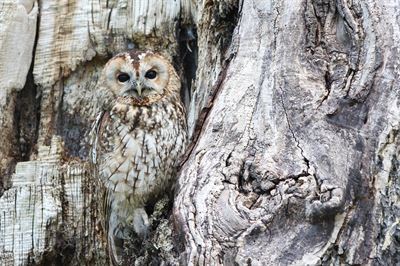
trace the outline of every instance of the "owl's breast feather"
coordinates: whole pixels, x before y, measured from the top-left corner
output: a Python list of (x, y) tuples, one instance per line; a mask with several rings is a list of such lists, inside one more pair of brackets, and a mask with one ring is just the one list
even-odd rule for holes
[(151, 197), (161, 193), (170, 186), (175, 168), (176, 161), (183, 151), (186, 134), (184, 129), (181, 129), (179, 123), (174, 123), (168, 119), (172, 117), (177, 117), (177, 114), (172, 114), (173, 110), (161, 106), (157, 108), (137, 107), (129, 107), (121, 112), (122, 108), (119, 108), (119, 112), (110, 112), (110, 124), (106, 129), (114, 131), (113, 138), (114, 147), (102, 156), (102, 171), (101, 175), (105, 185), (109, 190), (113, 191), (115, 203), (124, 204), (122, 199), (127, 199), (134, 205), (142, 205)]

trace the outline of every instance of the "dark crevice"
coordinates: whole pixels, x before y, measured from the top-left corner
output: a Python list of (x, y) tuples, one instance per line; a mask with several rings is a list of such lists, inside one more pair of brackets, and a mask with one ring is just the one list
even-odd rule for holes
[(221, 173), (224, 177), (226, 179), (222, 180), (222, 183), (226, 183), (227, 184), (236, 186), (237, 185), (228, 180), (224, 174), (225, 173)]
[(195, 26), (190, 24), (185, 25), (181, 25), (178, 23), (177, 31), (178, 49), (178, 54), (177, 58), (173, 58), (176, 63), (174, 64), (178, 66), (177, 68), (180, 73), (182, 86), (181, 89), (181, 98), (188, 110), (190, 102), (192, 98), (192, 84), (196, 78), (196, 74), (198, 62), (197, 30)]
[[(295, 175), (290, 175), (285, 178), (286, 179), (292, 179), (297, 180), (302, 177), (306, 177), (311, 175), (308, 172), (304, 171), (302, 171), (302, 173)], [(309, 163), (307, 159), (305, 158), (303, 159), (307, 160), (307, 164)]]
[(47, 247), (41, 257), (40, 261), (35, 261), (34, 255), (28, 258), (28, 265), (45, 266), (70, 265), (74, 259), (74, 255), (76, 251), (76, 245), (77, 247), (76, 239), (67, 237), (68, 233), (69, 234), (68, 230), (65, 226), (61, 226), (61, 228), (54, 233), (50, 231), (49, 236), (46, 236), (47, 238), (45, 243), (50, 243), (51, 241), (49, 238), (51, 238), (53, 233), (55, 234), (54, 244), (51, 248)]
[(237, 179), (239, 192), (246, 194), (250, 191), (247, 191), (244, 187), (246, 181), (244, 177), (245, 169), (245, 167), (246, 165), (244, 160), (240, 166), (240, 169), (238, 174), (238, 178)]
[[(216, 2), (211, 12), (212, 20), (212, 25), (209, 26), (210, 31), (206, 33), (213, 35), (216, 45), (225, 56), (221, 56), (221, 70), (216, 81), (211, 89), (206, 103), (203, 107), (198, 116), (190, 142), (186, 152), (180, 165), (181, 166), (187, 161), (194, 148), (196, 145), (208, 116), (213, 106), (215, 100), (220, 90), (225, 79), (230, 62), (236, 56), (236, 51), (231, 51), (227, 52), (232, 42), (234, 32), (241, 14), (239, 11), (240, 9), (239, 0), (233, 4), (228, 4), (221, 2)], [(179, 34), (184, 38), (180, 45), (182, 53), (187, 49), (187, 39), (191, 37), (190, 29), (184, 29), (184, 31)], [(186, 80), (193, 80), (196, 70), (188, 68), (190, 69)], [(194, 89), (190, 87), (190, 92)], [(197, 33), (194, 30), (193, 33)], [(196, 50), (197, 48), (197, 42), (196, 44)], [(197, 58), (195, 62), (197, 63)]]
[(353, 77), (355, 76), (355, 70), (354, 70), (350, 68), (349, 69), (347, 73), (346, 72), (345, 82), (346, 96), (345, 94), (344, 98), (347, 98), (349, 93), (349, 90), (353, 81)]
[(39, 127), (38, 122), (40, 118), (39, 108), (41, 100), (37, 95), (37, 88), (34, 83), (33, 74), (34, 59), (38, 38), (38, 32), (40, 21), (40, 16), (37, 17), (36, 34), (32, 54), (32, 61), (29, 69), (24, 87), (19, 91), (14, 91), (7, 95), (6, 103), (8, 103), (9, 113), (13, 112), (11, 129), (10, 134), (12, 134), (9, 139), (12, 148), (8, 150), (7, 159), (10, 159), (4, 169), (0, 169), (0, 197), (5, 190), (8, 189), (10, 184), (9, 181), (11, 179), (12, 173), (14, 173), (16, 164), (21, 161), (28, 161), (31, 154), (35, 153)]
[[(39, 127), (40, 115), (41, 95), (36, 84), (34, 82), (33, 72), (35, 55), (39, 37), (40, 15), (38, 15), (36, 25), (36, 33), (32, 53), (32, 60), (23, 89), (17, 93), (16, 103), (14, 115), (14, 121), (16, 130), (17, 148), (19, 155), (18, 161), (29, 161), (30, 155), (37, 153), (37, 146)], [(40, 3), (38, 3), (39, 14), (41, 8)]]
[(231, 160), (233, 151), (231, 151), (228, 155), (225, 161), (225, 167), (227, 167), (231, 165), (230, 158)]
[(186, 154), (182, 157), (184, 158), (181, 163), (181, 166), (187, 161), (194, 148), (196, 145), (202, 131), (205, 122), (213, 106), (215, 100), (221, 88), (226, 76), (229, 65), (235, 54), (231, 54), (229, 58), (227, 58), (219, 75), (215, 84), (211, 90), (209, 98), (207, 103), (202, 109), (197, 120), (193, 135), (189, 143)]
[(17, 95), (17, 101), (14, 115), (14, 119), (16, 126), (16, 136), (18, 145), (19, 155), (18, 161), (29, 161), (30, 155), (36, 152), (36, 147), (38, 136), (39, 127), (40, 111), (40, 104), (41, 98), (37, 96), (37, 86), (34, 84), (32, 70), (33, 70), (31, 66), (27, 79), (25, 86)]
[(324, 77), (325, 83), (325, 87), (327, 91), (326, 96), (325, 94), (321, 101), (320, 105), (329, 97), (331, 90), (331, 84), (332, 82), (330, 76), (329, 70), (328, 69), (325, 73)]
[(111, 21), (111, 17), (113, 9), (113, 7), (111, 7), (111, 10), (110, 8), (109, 13), (107, 19), (107, 25), (106, 29), (109, 30), (110, 23)]
[(211, 30), (216, 32), (215, 37), (218, 42), (221, 49), (222, 54), (225, 54), (231, 44), (233, 35), (235, 28), (238, 24), (242, 8), (241, 4), (238, 0), (235, 4), (231, 5), (221, 2), (219, 8), (214, 9), (213, 17), (212, 21), (216, 22), (212, 26), (218, 30), (213, 29)]

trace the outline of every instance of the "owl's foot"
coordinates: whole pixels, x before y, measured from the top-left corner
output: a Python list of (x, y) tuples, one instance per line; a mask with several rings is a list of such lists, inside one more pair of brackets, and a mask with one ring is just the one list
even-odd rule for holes
[(137, 208), (139, 209), (135, 209), (132, 218), (132, 224), (135, 232), (139, 237), (143, 239), (147, 238), (149, 231), (149, 221), (148, 216), (144, 208)]

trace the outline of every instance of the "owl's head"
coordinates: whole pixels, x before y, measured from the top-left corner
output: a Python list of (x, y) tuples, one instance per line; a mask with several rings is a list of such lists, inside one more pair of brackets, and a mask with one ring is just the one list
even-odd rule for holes
[(179, 83), (179, 79), (171, 64), (162, 55), (149, 51), (133, 51), (124, 53), (117, 55), (108, 61), (103, 71), (105, 87), (110, 90), (117, 97), (117, 102), (136, 105), (149, 105), (161, 99), (162, 97), (171, 93), (171, 88), (176, 88)]

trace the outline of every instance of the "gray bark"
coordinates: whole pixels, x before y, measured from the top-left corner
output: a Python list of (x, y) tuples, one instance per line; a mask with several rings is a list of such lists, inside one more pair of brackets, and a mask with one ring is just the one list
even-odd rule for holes
[(25, 1), (7, 0), (0, 3), (0, 236), (0, 265), (84, 265), (103, 265), (108, 263), (97, 211), (98, 200), (92, 170), (87, 161), (89, 147), (87, 135), (97, 111), (93, 99), (99, 74), (104, 64), (112, 54), (131, 48), (158, 50), (172, 59), (183, 80), (182, 96), (187, 107), (189, 128), (192, 139), (178, 176), (173, 205), (167, 197), (157, 203), (150, 220), (153, 230), (149, 238), (141, 244), (134, 238), (127, 245), (127, 263), (145, 264), (235, 265), (313, 265), (324, 264), (395, 265), (400, 263), (399, 212), (400, 179), (399, 160), (400, 99), (399, 76), (399, 20), (400, 4), (396, 1), (297, 0), (291, 1), (147, 1)]
[(325, 264), (394, 265), (400, 263), (399, 234), (399, 133), (400, 107), (399, 102), (398, 69), (399, 3), (390, 1), (245, 1), (241, 4), (240, 17), (234, 33), (230, 50), (233, 54), (212, 106), (203, 124), (201, 135), (183, 168), (179, 180), (179, 193), (175, 200), (174, 215), (185, 243), (183, 249), (186, 261), (192, 264), (287, 265)]

